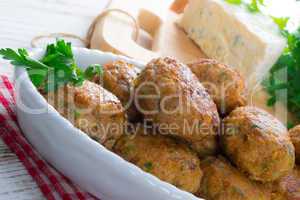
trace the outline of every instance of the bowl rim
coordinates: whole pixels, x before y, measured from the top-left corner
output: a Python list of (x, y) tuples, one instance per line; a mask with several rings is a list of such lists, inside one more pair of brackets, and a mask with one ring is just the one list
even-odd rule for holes
[[(103, 200), (110, 199), (117, 200), (121, 199), (140, 200), (140, 199), (149, 200), (155, 199), (160, 200), (166, 199), (171, 200), (199, 200), (200, 198), (196, 197), (192, 194), (181, 190), (170, 184), (160, 180), (156, 177), (143, 171), (136, 166), (126, 161), (115, 153), (108, 150), (75, 127), (66, 119), (59, 114), (42, 96), (31, 82), (25, 69), (16, 66), (15, 73), (15, 80), (24, 76), (24, 82), (16, 89), (17, 111), (17, 116), (21, 128), (25, 136), (34, 147), (42, 156), (47, 161), (57, 169), (77, 184), (87, 191)], [(106, 58), (111, 61), (121, 59), (133, 64), (139, 68), (143, 68), (145, 63), (123, 56), (92, 49), (74, 47), (73, 50), (75, 60), (84, 59), (79, 57), (94, 57), (100, 59)], [(48, 109), (48, 113), (32, 115), (21, 110), (18, 101), (23, 98), (27, 104), (36, 108), (40, 106)], [(36, 58), (44, 53), (45, 49), (34, 49), (28, 53), (32, 57)], [(83, 170), (88, 169), (88, 173), (83, 176), (77, 174), (81, 170), (71, 168), (68, 170), (69, 164), (76, 164)], [(55, 156), (59, 153), (66, 154), (74, 160), (66, 159), (66, 161), (59, 156)], [(90, 161), (96, 166), (87, 166), (87, 163), (81, 163), (78, 161)], [(105, 172), (99, 172), (99, 162), (103, 165)], [(58, 131), (68, 131), (59, 134), (54, 132), (57, 127), (62, 128)], [(106, 181), (94, 180), (97, 178), (102, 178)], [(44, 132), (51, 132), (51, 137)], [(110, 176), (115, 176), (110, 179), (119, 179), (117, 180), (109, 180)], [(47, 121), (42, 126), (43, 119)], [(60, 145), (64, 147), (57, 147), (56, 143)], [(97, 174), (91, 175), (92, 172), (97, 172)], [(54, 131), (48, 131), (52, 128)], [(89, 156), (84, 158), (80, 156)], [(65, 149), (74, 151), (66, 151)], [(86, 145), (89, 145), (87, 150)]]

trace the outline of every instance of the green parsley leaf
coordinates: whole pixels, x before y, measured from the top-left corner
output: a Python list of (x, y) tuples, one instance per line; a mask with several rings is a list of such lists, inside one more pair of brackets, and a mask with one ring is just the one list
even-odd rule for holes
[(152, 162), (146, 162), (144, 165), (145, 171), (147, 172), (151, 172), (153, 168), (153, 166)]
[(79, 118), (81, 114), (80, 113), (79, 111), (75, 110), (74, 109), (74, 114), (75, 118)]
[(85, 70), (84, 75), (87, 80), (91, 80), (94, 76), (99, 75), (97, 76), (101, 76), (103, 72), (103, 67), (101, 65), (97, 64), (92, 64), (94, 65), (87, 66), (89, 67)]
[(275, 96), (273, 96), (267, 100), (267, 106), (271, 107), (274, 106), (277, 100)]
[(273, 20), (278, 26), (280, 30), (285, 30), (286, 27), (289, 20), (289, 18), (287, 17), (275, 17), (271, 16)]
[(13, 65), (17, 66), (21, 66), (28, 67), (27, 65), (30, 65), (30, 67), (37, 68), (43, 68), (48, 69), (48, 66), (47, 66), (40, 62), (32, 59), (28, 57), (28, 53), (27, 53), (26, 49), (18, 49), (17, 52), (12, 49), (8, 48), (4, 49), (0, 49), (0, 55), (2, 55), (4, 59), (9, 60), (11, 60)]
[[(270, 71), (270, 75), (263, 83), (267, 91), (271, 95), (266, 105), (273, 106), (278, 101), (286, 102), (286, 99), (282, 99), (281, 97), (276, 95), (277, 92), (281, 90), (287, 90), (287, 106), (289, 111), (294, 114), (296, 118), (300, 119), (300, 27), (296, 32), (290, 33), (285, 30), (284, 35), (287, 39), (288, 45), (283, 53), (276, 63)], [(286, 72), (286, 76), (279, 76), (282, 72)]]
[(290, 129), (294, 127), (296, 125), (292, 122), (288, 121), (287, 124), (287, 128)]
[(0, 49), (0, 55), (2, 55), (4, 59), (9, 60), (11, 60), (11, 64), (18, 67), (23, 67), (27, 70), (32, 81), (35, 86), (38, 87), (42, 85), (44, 81), (44, 77), (45, 77), (49, 68), (48, 66), (36, 60), (31, 59), (28, 55), (28, 52), (24, 49), (19, 49), (16, 51), (12, 50), (14, 49), (7, 48), (5, 49)]
[(228, 3), (238, 5), (242, 4), (242, 0), (224, 0)]
[(21, 48), (16, 51), (10, 48), (0, 49), (0, 54), (5, 60), (10, 60), (12, 65), (25, 68), (33, 84), (38, 88), (46, 92), (52, 91), (65, 84), (70, 83), (76, 86), (80, 86), (83, 82), (83, 81), (87, 79), (87, 75), (91, 76), (97, 74), (101, 75), (102, 71), (102, 67), (99, 65), (92, 65), (87, 68), (87, 73), (79, 68), (76, 63), (73, 55), (71, 43), (68, 43), (63, 40), (57, 40), (56, 43), (47, 45), (45, 54), (41, 60), (37, 60), (30, 58), (28, 53), (26, 50)]
[(259, 4), (261, 5), (265, 5), (264, 2), (264, 0), (258, 0)]
[(247, 4), (246, 4), (249, 11), (254, 13), (255, 12), (259, 12), (260, 10), (258, 6), (257, 0), (252, 0), (251, 3)]

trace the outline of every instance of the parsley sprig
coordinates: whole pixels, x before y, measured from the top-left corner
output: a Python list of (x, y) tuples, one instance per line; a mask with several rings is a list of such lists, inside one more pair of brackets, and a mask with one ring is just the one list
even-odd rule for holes
[(47, 45), (45, 54), (42, 59), (39, 60), (31, 59), (26, 49), (21, 48), (16, 51), (12, 49), (8, 48), (0, 49), (0, 55), (5, 59), (10, 60), (12, 65), (19, 67), (23, 67), (26, 69), (31, 80), (34, 85), (45, 92), (56, 90), (60, 86), (69, 83), (78, 86), (82, 84), (84, 80), (90, 79), (97, 74), (101, 75), (102, 71), (102, 66), (97, 64), (91, 65), (84, 71), (76, 65), (72, 49), (71, 43), (67, 43), (63, 40), (57, 40), (56, 43)]
[[(297, 31), (291, 33), (283, 29), (282, 32), (288, 41), (288, 45), (276, 64), (271, 68), (269, 77), (263, 82), (263, 84), (270, 95), (270, 97), (267, 103), (269, 106), (273, 106), (277, 101), (283, 101), (283, 99), (279, 96), (275, 94), (279, 91), (286, 90), (288, 95), (287, 98), (288, 110), (295, 115), (296, 118), (300, 120), (300, 27)], [(283, 76), (281, 75), (283, 71)]]
[(264, 0), (252, 0), (251, 3), (247, 4), (247, 7), (250, 12), (260, 12), (260, 7), (259, 9), (260, 4), (262, 6), (264, 6)]
[(251, 0), (251, 2), (249, 3), (243, 2), (243, 0), (224, 0), (228, 3), (238, 5), (245, 5), (247, 9), (251, 12), (260, 12), (260, 10), (259, 6), (264, 6), (264, 0)]
[(224, 0), (227, 2), (231, 4), (240, 5), (242, 4), (242, 0)]
[[(295, 115), (295, 117), (300, 121), (300, 28), (293, 33), (288, 32), (286, 29), (289, 19), (288, 17), (276, 17), (270, 16), (273, 20), (278, 26), (282, 34), (286, 38), (288, 45), (285, 50), (276, 63), (270, 71), (269, 77), (264, 80), (263, 84), (265, 88), (270, 95), (270, 97), (267, 102), (267, 105), (271, 107), (278, 101), (285, 101), (277, 92), (282, 90), (286, 90), (288, 95), (287, 98), (288, 110)], [(242, 0), (224, 0), (228, 3), (240, 6), (245, 6), (249, 11), (254, 13), (261, 12), (260, 6), (264, 6), (264, 0), (253, 0), (249, 3), (246, 3)], [(292, 127), (292, 123), (288, 122), (288, 128)]]
[(290, 18), (288, 17), (277, 17), (271, 16), (274, 22), (278, 25), (279, 29), (283, 31), (285, 30)]

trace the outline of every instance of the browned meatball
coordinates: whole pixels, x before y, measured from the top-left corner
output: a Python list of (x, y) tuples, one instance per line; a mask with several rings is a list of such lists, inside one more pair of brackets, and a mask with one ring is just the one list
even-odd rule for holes
[(293, 169), (295, 160), (294, 149), (289, 137), (286, 127), (278, 120), (268, 113), (256, 107), (241, 107), (234, 110), (228, 117), (224, 119), (224, 132), (221, 136), (221, 142), (225, 153), (235, 164), (239, 169), (248, 174), (251, 179), (263, 182), (275, 181), (286, 174)]
[(144, 135), (139, 132), (136, 136), (124, 135), (117, 143), (114, 148), (115, 152), (128, 161), (138, 166), (145, 171), (154, 175), (160, 179), (174, 185), (180, 189), (193, 193), (197, 192), (199, 188), (202, 175), (202, 172), (200, 168), (200, 162), (196, 153), (192, 152), (189, 147), (170, 138), (160, 135)]
[(197, 77), (203, 85), (207, 90), (210, 95), (213, 99), (217, 106), (219, 111), (223, 115), (229, 113), (236, 108), (241, 106), (245, 106), (247, 102), (246, 99), (246, 89), (244, 80), (238, 72), (223, 64), (221, 64), (215, 60), (211, 59), (202, 59), (197, 62), (188, 65), (192, 71)]
[(118, 99), (112, 94), (99, 85), (86, 80), (82, 86), (76, 87), (69, 84), (59, 88), (55, 92), (51, 92), (43, 96), (49, 101), (47, 102), (50, 104), (67, 119), (77, 127), (106, 147), (110, 149), (112, 148), (118, 138), (122, 135), (126, 119), (122, 105)]
[(140, 70), (133, 65), (126, 62), (122, 60), (119, 60), (114, 62), (109, 63), (103, 66), (103, 75), (100, 77), (96, 76), (93, 81), (102, 85), (106, 89), (111, 92), (119, 98), (127, 114), (130, 121), (137, 121), (140, 119), (140, 115), (136, 109), (134, 103), (134, 89), (133, 82), (137, 75)]
[(211, 157), (201, 162), (201, 168), (204, 174), (202, 180), (200, 190), (200, 196), (207, 200), (269, 200), (271, 195), (269, 191), (261, 185), (253, 182), (247, 178), (244, 174), (240, 172), (232, 166), (223, 157), (215, 158)]
[(289, 134), (292, 142), (295, 148), (295, 154), (297, 163), (300, 164), (300, 125), (297, 126), (289, 130)]
[(136, 84), (137, 106), (140, 112), (142, 112), (147, 120), (151, 121), (155, 126), (159, 128), (160, 133), (171, 135), (181, 138), (189, 142), (194, 149), (198, 152), (201, 157), (214, 154), (217, 149), (216, 135), (219, 127), (219, 117), (216, 106), (197, 78), (188, 67), (172, 58), (167, 57), (152, 60), (141, 73), (136, 80)]
[(277, 181), (273, 183), (272, 192), (272, 200), (299, 200), (300, 198), (300, 169), (297, 165), (294, 170), (290, 172), (287, 176), (285, 176)]

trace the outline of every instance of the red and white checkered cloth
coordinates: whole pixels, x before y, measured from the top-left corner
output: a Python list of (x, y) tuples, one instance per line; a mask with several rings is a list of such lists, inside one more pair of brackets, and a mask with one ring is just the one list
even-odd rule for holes
[(6, 144), (17, 156), (23, 164), (29, 173), (36, 182), (46, 199), (51, 200), (77, 200), (97, 199), (81, 189), (75, 185), (69, 180), (64, 176), (57, 171), (45, 161), (41, 157), (33, 148), (28, 142), (21, 132), (18, 124), (15, 112), (15, 102), (13, 86), (6, 76), (0, 76), (0, 136)]

